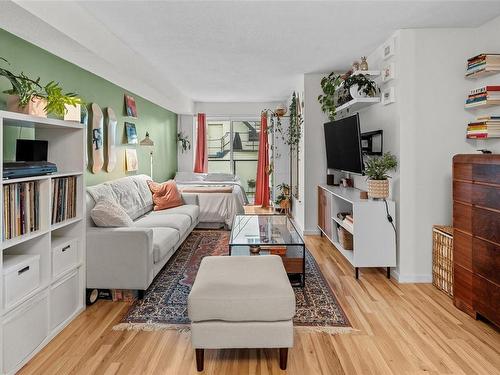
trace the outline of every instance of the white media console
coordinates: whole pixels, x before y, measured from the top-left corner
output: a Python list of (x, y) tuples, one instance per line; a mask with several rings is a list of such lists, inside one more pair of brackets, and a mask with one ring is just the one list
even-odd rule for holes
[[(358, 269), (362, 267), (386, 267), (388, 279), (390, 275), (390, 267), (396, 267), (396, 234), (394, 228), (387, 218), (387, 210), (395, 222), (395, 205), (393, 201), (386, 201), (360, 198), (360, 190), (353, 188), (346, 188), (338, 186), (318, 185), (318, 226), (321, 231), (350, 263), (355, 269), (356, 279), (359, 275)], [(340, 244), (337, 232), (339, 225), (353, 235), (353, 250), (346, 250)], [(352, 229), (336, 216), (340, 212), (349, 212), (353, 214), (354, 224)]]

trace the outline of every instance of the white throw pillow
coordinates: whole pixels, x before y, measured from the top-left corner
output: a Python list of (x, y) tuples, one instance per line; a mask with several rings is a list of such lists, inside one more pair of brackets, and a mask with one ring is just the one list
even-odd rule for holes
[(92, 209), (90, 214), (95, 224), (99, 227), (128, 227), (133, 226), (133, 222), (131, 218), (121, 206), (114, 202), (104, 199), (100, 199)]

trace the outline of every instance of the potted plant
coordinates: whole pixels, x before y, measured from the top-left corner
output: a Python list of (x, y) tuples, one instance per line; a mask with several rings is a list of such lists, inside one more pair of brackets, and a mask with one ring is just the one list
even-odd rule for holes
[(334, 121), (336, 114), (336, 99), (337, 101), (336, 94), (337, 90), (341, 87), (342, 80), (340, 76), (332, 72), (327, 76), (322, 78), (321, 83), (321, 87), (324, 94), (318, 96), (318, 100), (321, 105), (323, 112), (327, 114), (330, 121)]
[(255, 189), (256, 185), (256, 180), (254, 179), (248, 179), (247, 182), (248, 188), (253, 191)]
[(289, 196), (286, 195), (282, 193), (278, 195), (274, 203), (282, 209), (288, 209), (290, 206), (290, 200)]
[[(5, 77), (10, 83), (13, 88), (3, 91), (10, 96), (7, 99), (7, 110), (22, 113), (43, 117), (47, 117), (48, 112), (62, 118), (67, 111), (66, 106), (76, 106), (82, 104), (82, 100), (73, 93), (63, 93), (62, 88), (58, 83), (52, 81), (43, 86), (40, 82), (40, 78), (32, 79), (27, 76), (23, 73), (17, 75), (7, 69), (0, 68), (0, 77)], [(0, 59), (9, 64), (6, 59), (0, 57)]]
[(290, 194), (290, 185), (286, 184), (287, 183), (283, 183), (279, 185), (277, 185), (277, 187), (280, 191), (282, 193), (286, 196), (289, 196)]
[(392, 170), (396, 170), (398, 163), (396, 157), (389, 152), (381, 156), (369, 158), (365, 164), (365, 170), (364, 172), (367, 177), (368, 183), (368, 195), (370, 198), (385, 199), (389, 196), (389, 177), (388, 172)]
[(356, 75), (351, 75), (345, 79), (344, 83), (345, 87), (349, 89), (349, 92), (352, 98), (373, 97), (377, 95), (380, 91), (375, 82), (363, 74), (354, 74)]
[(188, 136), (184, 135), (182, 131), (177, 133), (177, 141), (181, 143), (181, 152), (183, 153), (191, 149), (191, 145)]

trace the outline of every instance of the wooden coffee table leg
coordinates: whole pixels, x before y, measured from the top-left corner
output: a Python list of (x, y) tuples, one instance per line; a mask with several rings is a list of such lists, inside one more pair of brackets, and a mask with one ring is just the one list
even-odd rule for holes
[(286, 370), (287, 366), (288, 352), (288, 348), (281, 348), (279, 349), (280, 365), (280, 369), (282, 370)]
[(196, 361), (197, 371), (201, 372), (202, 370), (203, 372), (204, 364), (204, 349), (195, 349), (196, 357)]

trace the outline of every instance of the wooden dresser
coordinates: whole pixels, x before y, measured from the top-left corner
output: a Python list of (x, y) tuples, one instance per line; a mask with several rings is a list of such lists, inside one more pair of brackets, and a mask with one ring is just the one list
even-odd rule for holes
[(500, 326), (500, 155), (476, 154), (478, 155), (456, 155), (453, 159), (453, 187), (454, 265), (454, 305), (475, 318), (479, 315)]

